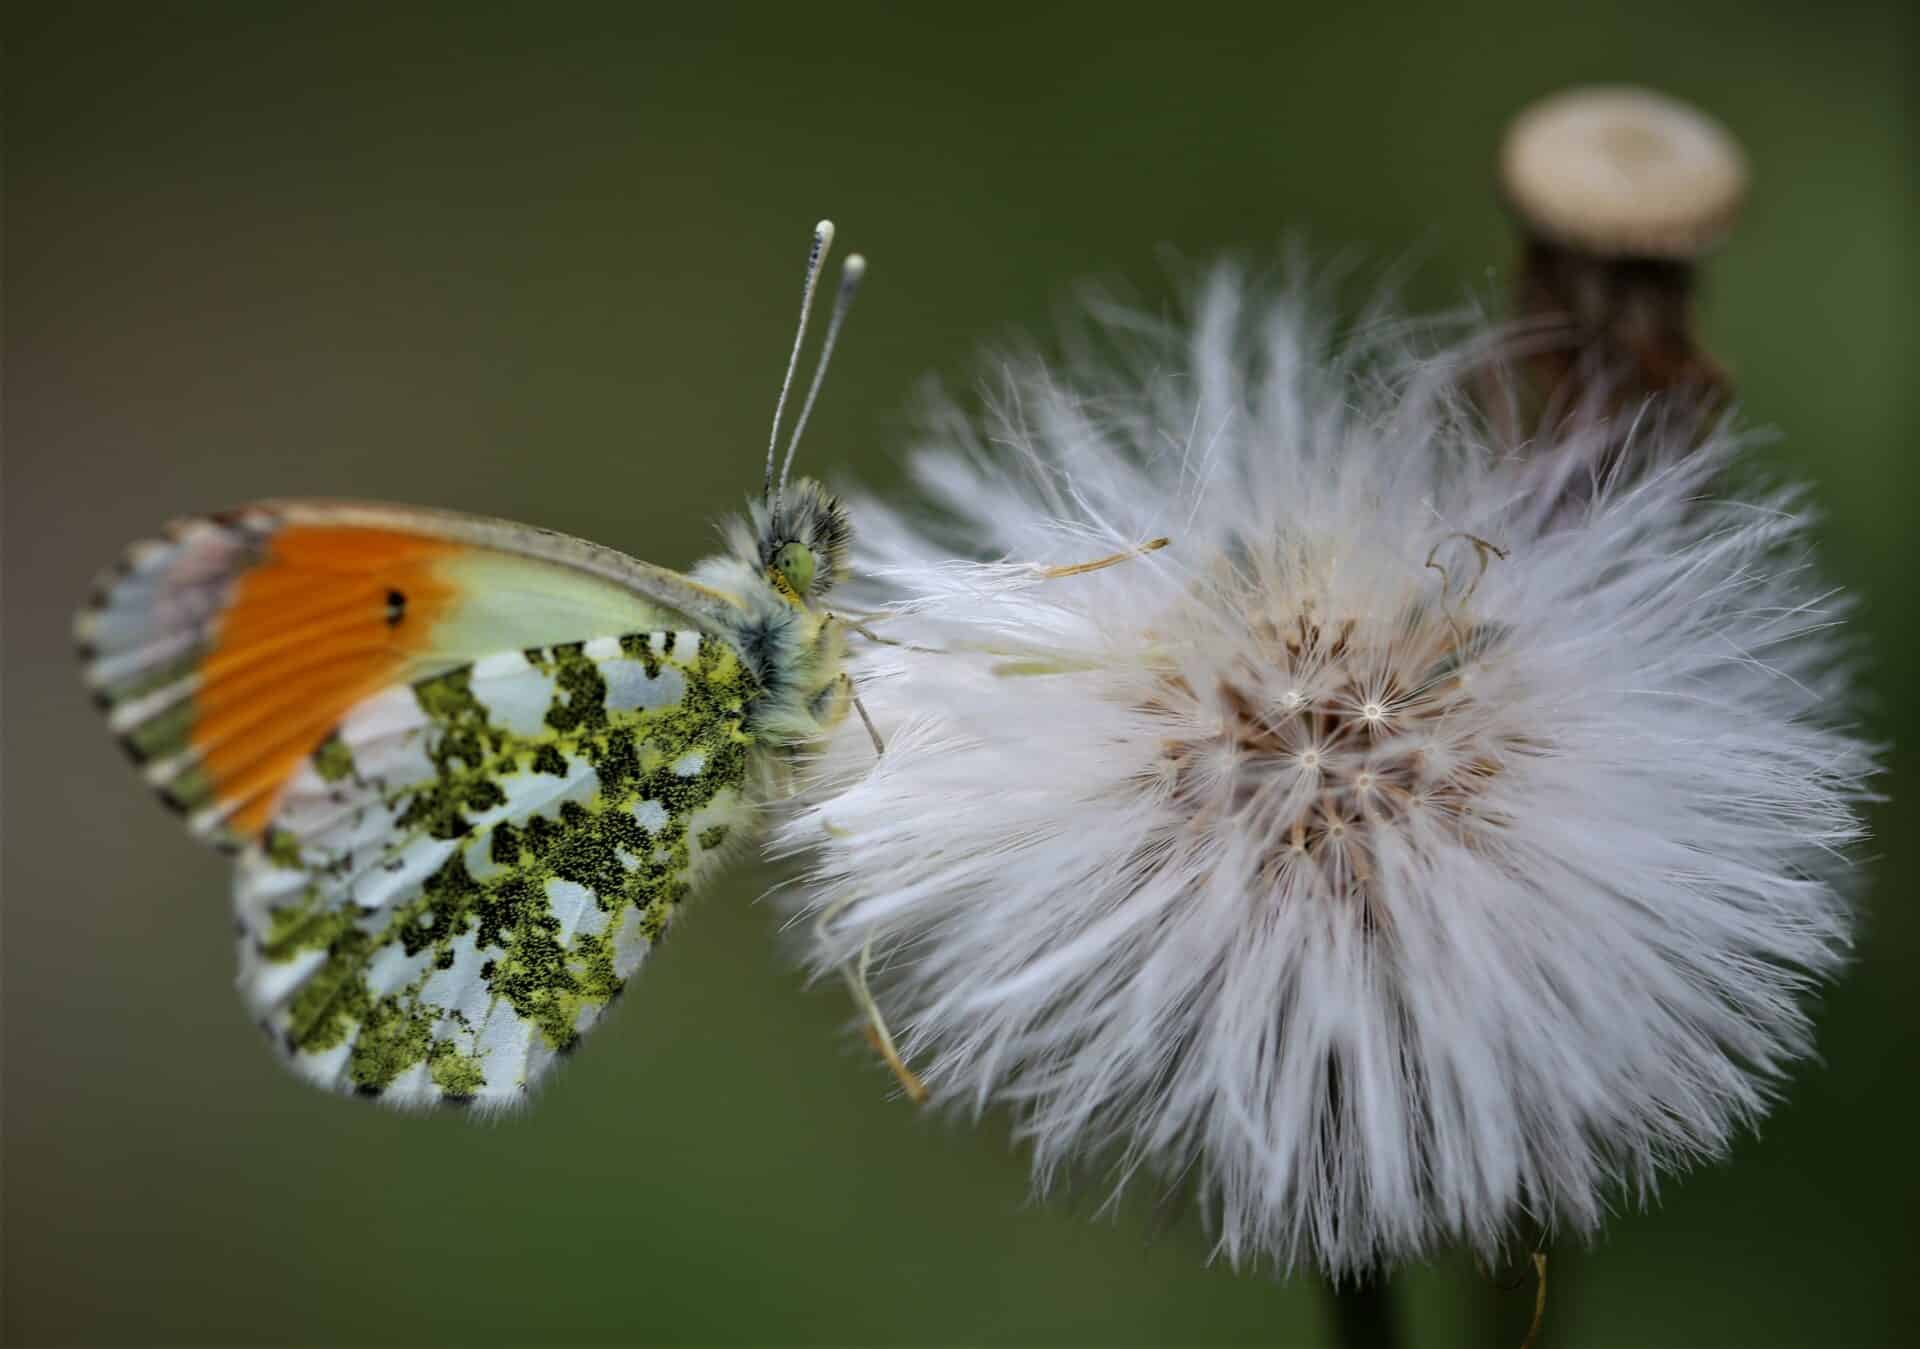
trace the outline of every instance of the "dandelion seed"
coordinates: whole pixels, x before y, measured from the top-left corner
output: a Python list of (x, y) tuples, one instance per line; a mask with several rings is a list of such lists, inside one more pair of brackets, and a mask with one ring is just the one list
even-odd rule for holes
[[(867, 960), (879, 1012), (936, 1097), (1015, 1112), (1043, 1188), (1068, 1168), (1111, 1166), (1116, 1187), (1147, 1174), (1199, 1187), (1223, 1256), (1350, 1275), (1458, 1240), (1490, 1254), (1521, 1216), (1590, 1232), (1617, 1195), (1647, 1193), (1662, 1172), (1719, 1152), (1764, 1109), (1810, 1038), (1801, 997), (1842, 959), (1851, 923), (1840, 889), (1872, 756), (1847, 726), (1848, 686), (1834, 623), (1846, 606), (1810, 576), (1797, 496), (1712, 500), (1735, 445), (1722, 433), (1700, 447), (1646, 419), (1637, 475), (1584, 483), (1614, 434), (1577, 427), (1519, 456), (1488, 444), (1462, 394), (1463, 358), (1411, 356), (1386, 345), (1340, 351), (1295, 298), (1254, 303), (1237, 274), (1217, 273), (1184, 336), (1116, 317), (1103, 358), (1015, 375), (1000, 415), (983, 428), (948, 415), (917, 473), (945, 518), (926, 524), (868, 505), (863, 536), (887, 645), (863, 643), (856, 675), (888, 748), (877, 761), (861, 739), (835, 757), (784, 842), (812, 854), (822, 967)], [(955, 564), (956, 540), (1011, 562)]]

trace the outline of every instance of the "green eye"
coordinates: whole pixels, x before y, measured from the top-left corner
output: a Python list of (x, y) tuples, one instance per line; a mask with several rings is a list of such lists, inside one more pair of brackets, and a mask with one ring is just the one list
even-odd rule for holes
[(781, 547), (774, 560), (774, 567), (788, 582), (797, 593), (804, 595), (808, 590), (815, 575), (816, 563), (811, 550), (799, 542), (789, 542)]

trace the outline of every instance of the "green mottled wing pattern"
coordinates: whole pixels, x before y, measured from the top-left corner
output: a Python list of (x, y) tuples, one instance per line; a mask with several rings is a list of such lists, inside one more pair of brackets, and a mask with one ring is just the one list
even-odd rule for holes
[(416, 684), (392, 687), (358, 705), (289, 782), (261, 839), (242, 856), (236, 882), (243, 995), (301, 1077), (405, 1107), (452, 1101), (511, 1107), (594, 1024), (705, 874), (748, 829), (752, 740), (745, 721), (757, 685), (728, 643), (694, 631), (660, 631), (487, 656)]

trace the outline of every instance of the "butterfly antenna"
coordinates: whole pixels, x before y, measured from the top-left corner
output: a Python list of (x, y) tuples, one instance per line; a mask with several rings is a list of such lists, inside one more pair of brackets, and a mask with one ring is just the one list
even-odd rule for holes
[(803, 344), (815, 291), (834, 237), (834, 226), (831, 220), (822, 220), (816, 225), (807, 259), (802, 300), (794, 341), (775, 411), (770, 437), (763, 492), (763, 497), (770, 505), (774, 494), (774, 471), (782, 417)]
[(842, 326), (866, 269), (865, 258), (859, 254), (848, 255), (843, 265), (835, 304), (821, 352), (808, 391), (792, 433), (779, 478), (777, 494), (783, 496), (796, 450), (821, 388)]

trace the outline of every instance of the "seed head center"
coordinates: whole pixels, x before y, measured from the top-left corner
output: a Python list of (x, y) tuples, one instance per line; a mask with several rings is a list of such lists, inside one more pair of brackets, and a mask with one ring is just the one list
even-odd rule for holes
[(1274, 840), (1262, 874), (1310, 880), (1313, 890), (1365, 901), (1376, 874), (1374, 860), (1386, 830), (1410, 830), (1416, 818), (1459, 832), (1477, 818), (1471, 805), (1502, 767), (1505, 749), (1524, 747), (1517, 741), (1488, 740), (1488, 725), (1463, 677), (1465, 667), (1491, 650), (1483, 632), (1423, 611), (1411, 620), (1250, 620), (1254, 657), (1233, 662), (1210, 689), (1173, 674), (1147, 707), (1174, 720), (1162, 763), (1171, 801), (1194, 827), (1240, 829), (1246, 836)]

